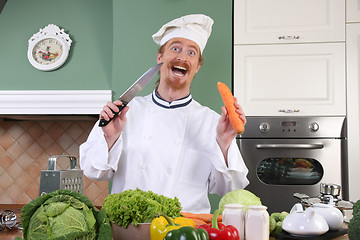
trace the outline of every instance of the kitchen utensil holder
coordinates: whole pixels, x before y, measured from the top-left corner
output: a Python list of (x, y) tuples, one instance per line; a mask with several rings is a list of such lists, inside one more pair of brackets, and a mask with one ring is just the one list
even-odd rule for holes
[[(84, 193), (84, 188), (83, 177), (84, 179), (83, 171), (77, 168), (77, 160), (74, 156), (66, 155), (56, 155), (49, 158), (48, 166), (48, 170), (42, 170), (40, 177), (40, 189), (39, 194), (40, 196), (47, 193), (60, 189), (67, 189), (75, 191), (79, 193)], [(68, 158), (70, 161), (70, 169), (60, 170), (56, 170), (56, 162), (58, 158)]]

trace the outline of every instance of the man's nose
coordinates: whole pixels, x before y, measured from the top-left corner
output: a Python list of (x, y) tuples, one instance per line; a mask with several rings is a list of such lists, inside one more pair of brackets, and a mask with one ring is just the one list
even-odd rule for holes
[(187, 58), (186, 53), (185, 51), (182, 51), (178, 53), (177, 58), (179, 60), (187, 61), (185, 60), (187, 60), (186, 56)]

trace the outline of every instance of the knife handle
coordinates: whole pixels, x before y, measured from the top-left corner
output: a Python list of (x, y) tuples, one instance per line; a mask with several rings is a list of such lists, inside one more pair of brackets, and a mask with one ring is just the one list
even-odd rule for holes
[(116, 106), (120, 109), (118, 110), (120, 111), (116, 112), (111, 109), (112, 113), (113, 111), (114, 116), (108, 121), (104, 119), (100, 119), (99, 123), (99, 127), (103, 127), (105, 126), (113, 120), (111, 119), (114, 119), (122, 110), (127, 104), (122, 103), (124, 104), (120, 105), (118, 105)]

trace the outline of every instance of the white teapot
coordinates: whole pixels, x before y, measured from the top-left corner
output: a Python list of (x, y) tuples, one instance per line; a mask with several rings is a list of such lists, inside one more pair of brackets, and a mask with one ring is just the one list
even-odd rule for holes
[(293, 235), (309, 236), (313, 236), (320, 235), (325, 233), (330, 229), (325, 219), (312, 208), (307, 208), (304, 212), (302, 205), (298, 202), (291, 210), (289, 215), (285, 218), (282, 224), (282, 228), (287, 232)]
[(339, 230), (342, 227), (344, 219), (342, 212), (337, 208), (333, 206), (333, 200), (332, 196), (329, 196), (330, 200), (328, 204), (320, 203), (315, 203), (311, 208), (313, 209), (325, 219), (331, 231)]

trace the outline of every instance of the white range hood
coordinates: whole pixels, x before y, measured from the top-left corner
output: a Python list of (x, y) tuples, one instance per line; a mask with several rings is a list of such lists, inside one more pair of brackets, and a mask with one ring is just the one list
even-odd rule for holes
[(10, 91), (2, 90), (0, 93), (0, 115), (89, 115), (98, 114), (106, 103), (112, 100), (112, 94), (111, 90), (22, 90), (16, 91), (8, 90)]

